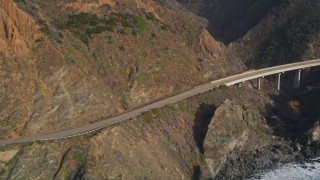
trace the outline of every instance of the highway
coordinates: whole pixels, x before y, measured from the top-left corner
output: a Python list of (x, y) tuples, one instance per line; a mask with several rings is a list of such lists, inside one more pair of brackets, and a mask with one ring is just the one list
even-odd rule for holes
[(129, 111), (117, 116), (97, 122), (80, 127), (47, 134), (40, 134), (32, 136), (27, 137), (23, 137), (19, 139), (13, 139), (0, 141), (0, 146), (3, 146), (11, 144), (20, 143), (40, 141), (56, 140), (60, 139), (69, 138), (86, 134), (96, 131), (111, 125), (137, 116), (147, 111), (154, 109), (163, 107), (167, 105), (172, 104), (185, 99), (189, 97), (197, 95), (215, 88), (221, 85), (229, 86), (240, 83), (250, 80), (270, 75), (282, 73), (289, 71), (307, 68), (316, 66), (320, 66), (320, 59), (316, 59), (318, 60), (313, 60), (300, 62), (277, 66), (256, 70), (252, 70), (239, 74), (231, 76), (204, 84), (191, 89), (176, 95), (151, 103), (140, 108)]

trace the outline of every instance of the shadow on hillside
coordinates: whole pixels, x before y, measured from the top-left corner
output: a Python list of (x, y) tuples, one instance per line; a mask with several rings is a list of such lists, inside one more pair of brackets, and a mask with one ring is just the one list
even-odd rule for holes
[(193, 173), (192, 180), (199, 180), (200, 178), (201, 173), (201, 169), (200, 166), (194, 166), (193, 169)]
[(315, 69), (307, 74), (310, 77), (302, 76), (302, 86), (298, 89), (292, 89), (292, 81), (289, 80), (293, 78), (293, 73), (291, 77), (288, 76), (284, 83), (282, 84), (280, 94), (278, 95), (268, 95), (276, 103), (274, 106), (269, 104), (265, 105), (265, 109), (269, 112), (266, 118), (269, 125), (272, 129), (274, 135), (297, 140), (301, 138), (308, 130), (314, 126), (314, 123), (320, 119), (320, 79), (317, 78), (320, 77), (320, 69)]
[(206, 18), (210, 23), (208, 29), (212, 36), (218, 40), (222, 41), (223, 43), (228, 44), (233, 41), (242, 37), (264, 17), (270, 10), (272, 8), (279, 4), (279, 0), (218, 0), (213, 3), (209, 0), (205, 0), (204, 4), (202, 8), (198, 14)]
[(213, 105), (202, 103), (199, 107), (195, 115), (194, 123), (193, 128), (194, 139), (196, 143), (197, 146), (202, 154), (204, 153), (204, 148), (203, 144), (208, 130), (208, 127), (214, 115), (215, 111), (217, 107), (214, 105)]

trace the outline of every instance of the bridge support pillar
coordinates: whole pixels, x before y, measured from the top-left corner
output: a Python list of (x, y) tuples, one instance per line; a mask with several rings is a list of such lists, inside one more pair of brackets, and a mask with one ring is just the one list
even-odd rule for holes
[(258, 90), (261, 90), (261, 78), (258, 78), (257, 81), (257, 86)]
[(281, 73), (280, 73), (278, 74), (277, 75), (277, 79), (276, 77), (277, 83), (277, 90), (280, 90), (281, 78)]
[(295, 88), (299, 88), (300, 87), (301, 79), (301, 69), (299, 69), (298, 71), (297, 69), (295, 76), (294, 83), (293, 87)]

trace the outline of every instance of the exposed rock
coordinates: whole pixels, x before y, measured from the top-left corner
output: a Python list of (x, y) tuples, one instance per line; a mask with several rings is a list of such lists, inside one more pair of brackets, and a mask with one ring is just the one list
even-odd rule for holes
[(226, 100), (216, 111), (214, 116), (210, 124), (204, 143), (204, 163), (201, 167), (202, 177), (203, 179), (207, 179), (216, 175), (223, 166), (226, 161), (228, 156), (238, 151), (248, 151), (262, 147), (268, 144), (269, 137), (266, 133), (267, 129), (265, 120), (257, 111), (250, 109), (245, 110), (241, 107), (230, 100)]
[(222, 44), (218, 42), (211, 36), (207, 30), (203, 30), (199, 36), (199, 42), (201, 49), (205, 52), (206, 52), (212, 56), (213, 56), (217, 54), (221, 54), (223, 50), (223, 44)]
[(16, 155), (19, 150), (20, 149), (11, 149), (13, 150), (4, 151), (0, 152), (0, 161), (4, 162), (8, 162), (10, 160)]
[(7, 168), (6, 167), (8, 163), (9, 165), (9, 161), (18, 153), (19, 149), (15, 148), (15, 149), (6, 150), (4, 151), (0, 151), (0, 174), (4, 173), (5, 172)]
[[(3, 54), (7, 57), (8, 55), (8, 48), (10, 48), (14, 51), (12, 52), (15, 56), (22, 57), (27, 56), (30, 52), (30, 48), (33, 44), (35, 40), (41, 36), (38, 30), (39, 27), (32, 18), (20, 9), (10, 0), (0, 0), (0, 35), (1, 43), (0, 45), (4, 48), (1, 48)], [(2, 42), (7, 42), (6, 45)]]
[(316, 122), (314, 126), (311, 130), (310, 137), (311, 135), (310, 140), (311, 143), (318, 142), (319, 144), (320, 140), (320, 127), (319, 122), (320, 121)]

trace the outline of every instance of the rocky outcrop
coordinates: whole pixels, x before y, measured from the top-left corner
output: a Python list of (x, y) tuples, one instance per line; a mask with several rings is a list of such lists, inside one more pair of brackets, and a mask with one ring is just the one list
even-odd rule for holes
[(248, 151), (262, 147), (267, 145), (269, 138), (266, 133), (267, 129), (265, 120), (257, 111), (250, 109), (244, 109), (235, 103), (227, 99), (216, 111), (208, 130), (204, 143), (204, 162), (201, 167), (202, 177), (203, 179), (207, 179), (215, 176), (224, 165), (227, 161), (227, 157), (231, 154), (236, 154), (241, 151)]
[(225, 45), (221, 44), (214, 39), (209, 33), (207, 30), (203, 30), (199, 36), (199, 44), (202, 51), (206, 52), (212, 56), (216, 56), (222, 53), (224, 46)]
[(319, 122), (320, 121), (316, 122), (310, 130), (308, 134), (309, 138), (309, 143), (320, 143), (320, 127)]
[(13, 149), (12, 149), (4, 151), (0, 151), (0, 174), (4, 172), (6, 168), (5, 169), (6, 164), (8, 164), (11, 159), (18, 153), (19, 149), (15, 148)]

